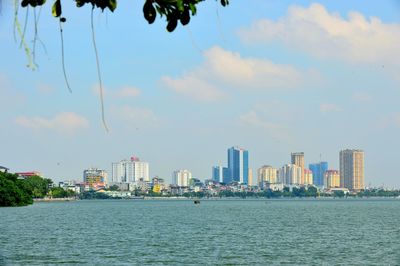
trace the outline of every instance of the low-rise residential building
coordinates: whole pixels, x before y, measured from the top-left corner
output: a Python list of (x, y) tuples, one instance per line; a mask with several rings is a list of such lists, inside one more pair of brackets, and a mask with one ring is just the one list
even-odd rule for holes
[(269, 189), (273, 191), (283, 191), (283, 190), (285, 186), (283, 183), (265, 183), (264, 189)]
[(18, 177), (24, 179), (29, 177), (36, 176), (42, 177), (42, 174), (40, 172), (36, 171), (31, 171), (27, 172), (20, 172), (14, 173), (18, 175)]
[(58, 186), (61, 188), (62, 188), (67, 191), (70, 190), (76, 193), (77, 194), (81, 193), (83, 190), (82, 191), (81, 186), (76, 185), (76, 182), (73, 180), (69, 180), (67, 181), (63, 181), (59, 182)]
[(0, 166), (0, 172), (7, 173), (9, 170), (10, 169), (3, 166)]

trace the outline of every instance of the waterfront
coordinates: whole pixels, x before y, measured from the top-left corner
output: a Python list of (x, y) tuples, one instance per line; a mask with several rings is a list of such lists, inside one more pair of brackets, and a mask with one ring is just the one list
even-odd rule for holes
[(194, 205), (193, 201), (155, 200), (147, 201), (109, 200), (39, 203), (26, 207), (0, 209), (0, 264), (11, 265), (51, 265), (55, 264), (74, 265), (192, 265), (198, 264), (219, 265), (265, 265), (270, 264), (305, 265), (400, 265), (400, 229), (398, 225), (400, 218), (400, 200), (392, 199), (382, 199), (364, 200), (353, 199), (331, 200), (312, 200), (202, 200), (200, 205)]

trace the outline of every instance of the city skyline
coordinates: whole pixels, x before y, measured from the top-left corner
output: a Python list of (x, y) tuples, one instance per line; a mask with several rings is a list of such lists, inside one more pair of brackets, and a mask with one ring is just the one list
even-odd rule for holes
[[(251, 151), (250, 167), (255, 178), (258, 168), (265, 164), (280, 168), (292, 152), (303, 151), (306, 155), (306, 164), (327, 161), (331, 169), (339, 169), (338, 150), (362, 148), (365, 152), (365, 186), (400, 187), (400, 180), (393, 167), (399, 154), (400, 114), (397, 100), (400, 96), (400, 61), (397, 45), (400, 41), (400, 6), (396, 0), (367, 1), (256, 1), (250, 5), (245, 1), (232, 1), (228, 7), (216, 9), (216, 1), (206, 1), (198, 5), (198, 12), (187, 27), (180, 26), (172, 33), (166, 33), (164, 17), (150, 25), (144, 20), (142, 6), (139, 2), (122, 1), (114, 14), (94, 11), (94, 24), (105, 92), (105, 117), (110, 129), (108, 134), (102, 126), (95, 57), (91, 42), (90, 9), (87, 4), (77, 12), (74, 1), (63, 4), (63, 10), (68, 16), (63, 26), (66, 69), (69, 75), (72, 94), (67, 89), (63, 77), (60, 54), (59, 23), (49, 12), (42, 12), (38, 25), (38, 36), (45, 46), (37, 44), (36, 59), (39, 68), (34, 72), (27, 68), (25, 52), (13, 38), (14, 8), (11, 2), (3, 1), (1, 10), (0, 49), (4, 52), (0, 64), (0, 137), (2, 141), (0, 163), (16, 172), (37, 170), (58, 180), (81, 177), (82, 170), (91, 166), (109, 167), (109, 163), (134, 152), (151, 164), (150, 174), (169, 178), (173, 169), (190, 169), (194, 176), (210, 177), (210, 166), (225, 165), (226, 148), (236, 144)], [(27, 27), (26, 42), (31, 46), (34, 35), (33, 27)], [(154, 43), (163, 43), (162, 49), (154, 49)], [(19, 13), (21, 23), (25, 14)], [(29, 15), (30, 25), (34, 17)]]
[[(365, 177), (364, 150), (347, 149), (339, 151), (339, 156), (340, 170), (329, 168), (327, 162), (309, 163), (309, 169), (305, 168), (305, 152), (292, 152), (290, 155), (290, 163), (283, 163), (283, 167), (275, 167), (268, 165), (263, 165), (256, 170), (256, 175), (253, 176), (252, 169), (248, 167), (249, 157), (249, 151), (241, 147), (233, 146), (227, 150), (227, 167), (220, 165), (211, 167), (211, 174), (207, 176), (202, 176), (194, 175), (187, 169), (173, 170), (172, 177), (169, 181), (170, 184), (184, 187), (188, 186), (190, 180), (193, 179), (205, 181), (210, 180), (223, 184), (236, 183), (251, 186), (257, 186), (261, 188), (280, 185), (299, 186), (306, 186), (311, 185), (322, 188), (345, 188), (358, 191), (369, 187), (365, 185)], [(84, 183), (100, 183), (100, 185), (120, 185), (127, 186), (131, 184), (139, 182), (150, 183), (152, 178), (161, 178), (157, 175), (151, 178), (149, 174), (149, 163), (140, 161), (139, 157), (134, 155), (128, 160), (122, 160), (116, 163), (112, 163), (111, 178), (107, 183), (107, 171), (96, 168), (90, 168), (84, 171)], [(87, 181), (86, 172), (93, 173), (93, 180)], [(162, 181), (169, 178), (161, 177)], [(99, 172), (105, 173), (105, 177), (101, 174)]]

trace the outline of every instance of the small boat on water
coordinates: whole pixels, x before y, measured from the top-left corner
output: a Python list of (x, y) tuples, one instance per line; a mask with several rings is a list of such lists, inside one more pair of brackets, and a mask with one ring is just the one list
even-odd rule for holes
[(200, 200), (194, 200), (194, 204), (200, 204)]

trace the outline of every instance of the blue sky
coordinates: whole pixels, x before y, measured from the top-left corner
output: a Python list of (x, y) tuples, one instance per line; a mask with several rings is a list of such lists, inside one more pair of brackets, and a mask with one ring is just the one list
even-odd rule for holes
[[(9, 2), (3, 3), (0, 18), (0, 103), (1, 141), (0, 163), (16, 171), (36, 170), (55, 180), (82, 179), (82, 170), (93, 165), (110, 171), (111, 163), (135, 155), (150, 163), (150, 174), (169, 179), (174, 169), (189, 169), (193, 175), (202, 179), (209, 178), (213, 164), (226, 164), (226, 149), (236, 144), (249, 150), (250, 164), (254, 171), (265, 163), (278, 167), (290, 161), (290, 152), (305, 151), (306, 164), (322, 160), (328, 161), (331, 169), (338, 169), (339, 150), (347, 148), (365, 149), (366, 184), (400, 187), (399, 175), (396, 171), (397, 159), (400, 155), (400, 110), (398, 102), (400, 97), (400, 56), (397, 49), (400, 39), (400, 1), (291, 1), (271, 0), (233, 1), (225, 9), (209, 0), (199, 5), (198, 12), (187, 28), (179, 25), (174, 33), (166, 33), (164, 17), (149, 26), (142, 15), (142, 1), (121, 1), (114, 14), (95, 12), (94, 21), (105, 90), (105, 110), (110, 132), (106, 133), (101, 123), (96, 66), (90, 35), (90, 7), (76, 9), (72, 1), (62, 10), (67, 19), (64, 28), (66, 65), (73, 93), (68, 92), (63, 79), (60, 55), (60, 39), (57, 20), (51, 17), (49, 3), (43, 8), (39, 22), (39, 36), (47, 50), (37, 43), (37, 62), (39, 69), (35, 71), (26, 68), (25, 53), (13, 39), (13, 8)], [(33, 37), (32, 11), (26, 36), (29, 46)], [(20, 9), (19, 20), (23, 22), (26, 11)]]

